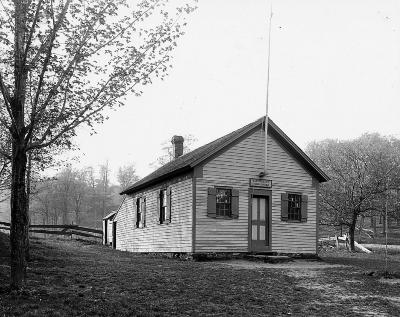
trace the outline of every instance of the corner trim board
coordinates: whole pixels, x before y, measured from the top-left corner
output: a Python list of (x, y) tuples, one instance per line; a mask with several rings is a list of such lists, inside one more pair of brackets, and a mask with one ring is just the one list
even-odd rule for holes
[(196, 239), (196, 179), (195, 175), (193, 175), (192, 182), (192, 253), (195, 253), (196, 247), (195, 249)]
[(320, 185), (318, 182), (316, 185), (316, 254), (318, 254), (318, 247), (319, 229), (319, 221), (320, 217), (319, 208), (319, 191)]

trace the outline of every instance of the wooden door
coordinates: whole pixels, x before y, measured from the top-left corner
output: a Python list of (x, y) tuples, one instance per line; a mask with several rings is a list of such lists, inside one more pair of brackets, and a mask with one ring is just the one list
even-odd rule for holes
[(116, 230), (117, 222), (113, 222), (113, 226), (112, 235), (113, 239), (112, 237), (112, 245), (113, 249), (116, 249)]
[(269, 220), (269, 205), (267, 196), (252, 196), (250, 216), (251, 216), (250, 227), (250, 242), (251, 240), (250, 250), (258, 252), (267, 251), (269, 250), (269, 233), (270, 227)]
[(104, 245), (108, 245), (108, 223), (107, 219), (105, 220), (103, 220), (104, 232)]

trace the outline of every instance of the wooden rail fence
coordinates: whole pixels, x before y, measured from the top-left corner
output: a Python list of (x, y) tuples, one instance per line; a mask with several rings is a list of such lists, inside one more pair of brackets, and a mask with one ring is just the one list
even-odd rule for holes
[[(73, 235), (82, 237), (98, 239), (102, 239), (103, 234), (102, 230), (84, 227), (79, 226), (75, 225), (38, 225), (34, 224), (29, 226), (29, 232), (33, 233), (37, 233), (55, 235), (67, 236), (72, 237)], [(4, 230), (9, 231), (10, 229), (10, 223), (4, 222), (0, 222), (0, 230)]]

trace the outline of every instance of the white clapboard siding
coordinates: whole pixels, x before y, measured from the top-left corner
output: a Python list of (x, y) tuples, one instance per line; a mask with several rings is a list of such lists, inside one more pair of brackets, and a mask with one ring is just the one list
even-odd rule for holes
[[(215, 251), (226, 252), (248, 252), (248, 200), (249, 178), (257, 178), (264, 167), (264, 132), (259, 130), (254, 133), (203, 166), (203, 178), (196, 179), (196, 223), (195, 252)], [(273, 180), (272, 197), (272, 251), (292, 253), (316, 253), (316, 190), (312, 186), (312, 177), (274, 138), (268, 135), (268, 178)], [(239, 218), (226, 220), (207, 217), (207, 188), (217, 186), (231, 186), (239, 190)], [(308, 221), (301, 223), (290, 223), (281, 221), (281, 194), (288, 191), (299, 192), (308, 196)]]
[[(300, 165), (298, 161), (281, 146), (282, 145), (269, 136), (268, 141), (268, 177), (273, 180), (272, 201), (272, 251), (288, 253), (316, 253), (316, 190), (312, 184), (312, 176)], [(281, 221), (281, 194), (289, 191), (298, 192), (308, 196), (308, 214), (307, 222), (289, 222)]]
[[(195, 252), (202, 252), (213, 251), (218, 252), (248, 252), (248, 198), (249, 178), (256, 177), (263, 169), (263, 144), (261, 131), (258, 131), (204, 165), (203, 170), (203, 178), (196, 179), (196, 223)], [(238, 219), (218, 219), (207, 217), (207, 188), (217, 186), (231, 186), (239, 191), (239, 215)]]
[(120, 250), (135, 252), (192, 252), (192, 186), (192, 179), (187, 179), (171, 185), (171, 223), (167, 224), (159, 224), (157, 205), (158, 188), (153, 188), (140, 194), (140, 196), (146, 198), (146, 228), (135, 228), (136, 220), (136, 196), (127, 196), (120, 208), (116, 217), (117, 225), (117, 239), (116, 247)]

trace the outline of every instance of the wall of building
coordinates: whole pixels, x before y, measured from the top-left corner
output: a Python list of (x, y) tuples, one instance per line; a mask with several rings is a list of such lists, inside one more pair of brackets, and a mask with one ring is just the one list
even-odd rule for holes
[[(202, 252), (212, 251), (219, 252), (248, 252), (248, 210), (249, 178), (257, 178), (259, 173), (264, 170), (264, 141), (265, 133), (260, 129), (207, 163), (203, 167), (203, 174), (201, 178), (196, 178), (196, 213), (195, 252)], [(268, 179), (272, 179), (273, 184), (272, 191), (272, 251), (292, 253), (296, 252), (307, 253), (316, 253), (316, 190), (313, 186), (312, 177), (282, 145), (268, 134)], [(231, 186), (239, 190), (239, 219), (218, 219), (207, 217), (207, 188), (215, 186)], [(297, 223), (281, 222), (281, 194), (288, 191), (299, 192), (308, 196), (308, 222)]]
[[(188, 177), (181, 179), (176, 179), (167, 184), (165, 183), (151, 188), (135, 194), (126, 196), (118, 211), (116, 216), (117, 226), (117, 237), (116, 248), (120, 250), (135, 252), (192, 252), (192, 190), (192, 178)], [(157, 208), (157, 200), (158, 190), (167, 185), (171, 187), (171, 223), (167, 224), (159, 224), (159, 216)], [(136, 199), (139, 197), (146, 197), (146, 228), (135, 228), (136, 220)]]

